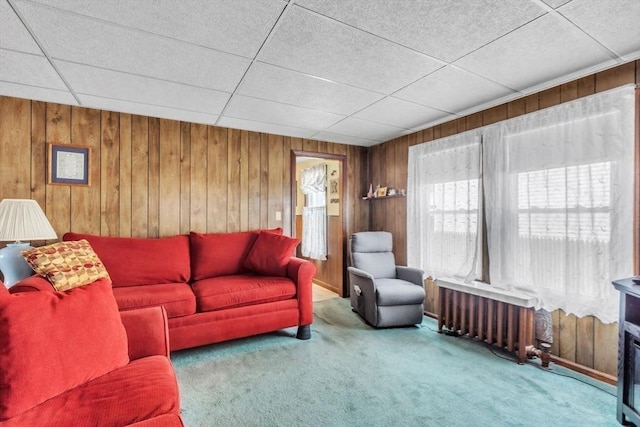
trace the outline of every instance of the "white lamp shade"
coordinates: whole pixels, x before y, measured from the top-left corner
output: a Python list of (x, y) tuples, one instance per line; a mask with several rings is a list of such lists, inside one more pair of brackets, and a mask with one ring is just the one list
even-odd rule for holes
[(5, 199), (0, 202), (0, 241), (10, 241), (14, 242), (40, 240), (50, 240), (57, 239), (56, 233), (50, 224), (43, 211), (35, 200), (25, 199)]

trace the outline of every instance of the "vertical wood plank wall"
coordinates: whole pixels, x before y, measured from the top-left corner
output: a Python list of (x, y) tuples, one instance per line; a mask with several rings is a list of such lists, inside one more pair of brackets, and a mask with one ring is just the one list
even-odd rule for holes
[[(368, 230), (368, 210), (357, 201), (365, 186), (367, 148), (246, 131), (0, 96), (0, 157), (5, 165), (0, 170), (0, 198), (33, 198), (39, 202), (60, 238), (67, 231), (113, 236), (156, 237), (197, 231), (204, 232), (230, 232), (261, 228), (283, 227), (286, 235), (292, 233), (290, 165), (291, 150), (346, 155), (346, 189), (343, 199), (347, 206), (343, 238), (354, 232)], [(47, 185), (47, 142), (88, 146), (92, 148), (90, 159), (91, 187)], [(276, 219), (277, 210), (281, 213), (281, 220)]]
[[(546, 90), (526, 97), (408, 135), (371, 148), (369, 154), (370, 168), (371, 172), (369, 182), (397, 188), (407, 188), (407, 163), (408, 147), (413, 145), (462, 132), (599, 92), (630, 83), (640, 83), (640, 61), (635, 61)], [(562, 358), (611, 375), (616, 375), (617, 363), (617, 324), (604, 324), (592, 317), (578, 318), (558, 310), (552, 313), (554, 339), (552, 353)], [(402, 198), (369, 202), (371, 207), (371, 229), (391, 231), (394, 236), (394, 246), (397, 259), (402, 263), (406, 262), (406, 199)], [(433, 283), (427, 282), (427, 292), (426, 311), (437, 313), (437, 288)]]

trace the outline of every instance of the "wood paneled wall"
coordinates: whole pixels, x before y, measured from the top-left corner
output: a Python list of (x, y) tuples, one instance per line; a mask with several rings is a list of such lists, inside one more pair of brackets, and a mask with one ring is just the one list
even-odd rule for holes
[[(114, 236), (157, 237), (197, 231), (204, 232), (229, 232), (263, 228), (283, 227), (287, 235), (292, 233), (291, 154), (292, 150), (345, 155), (346, 191), (343, 200), (347, 205), (347, 215), (344, 219), (344, 235), (368, 229), (368, 212), (358, 199), (365, 186), (367, 148), (162, 119), (0, 96), (0, 157), (5, 165), (0, 170), (0, 198), (32, 198), (39, 202), (60, 238), (68, 231)], [(73, 144), (91, 147), (90, 163), (91, 187), (47, 185), (47, 146), (49, 142), (60, 144)], [(281, 220), (275, 219), (279, 211)]]
[[(516, 100), (511, 102), (414, 133), (371, 148), (369, 153), (370, 169), (370, 182), (397, 188), (407, 188), (407, 169), (408, 147), (417, 144), (448, 136), (555, 105), (629, 83), (640, 83), (640, 61), (635, 61)], [(552, 313), (554, 337), (552, 353), (562, 358), (614, 376), (617, 368), (617, 324), (604, 324), (592, 317), (578, 318), (572, 315), (566, 315), (560, 310)], [(371, 202), (371, 230), (388, 230), (394, 234), (394, 246), (397, 259), (401, 262), (406, 262), (406, 198), (395, 198)], [(427, 298), (425, 310), (437, 313), (437, 288), (433, 283), (427, 282)]]

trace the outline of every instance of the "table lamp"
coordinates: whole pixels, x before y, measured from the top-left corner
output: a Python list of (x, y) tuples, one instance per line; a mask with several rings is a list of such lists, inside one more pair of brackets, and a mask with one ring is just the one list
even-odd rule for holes
[(47, 240), (57, 239), (57, 235), (47, 219), (43, 211), (35, 200), (25, 199), (5, 199), (0, 202), (0, 241), (6, 241), (15, 242), (7, 244), (5, 248), (0, 249), (0, 270), (4, 277), (4, 285), (9, 287), (34, 273), (22, 256), (20, 252), (33, 247), (22, 241)]

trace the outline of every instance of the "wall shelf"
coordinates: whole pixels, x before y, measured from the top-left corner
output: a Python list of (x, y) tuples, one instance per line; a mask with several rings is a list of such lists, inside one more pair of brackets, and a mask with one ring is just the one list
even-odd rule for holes
[(362, 197), (362, 200), (370, 201), (371, 200), (393, 199), (396, 198), (404, 198), (407, 196), (403, 195), (391, 195), (391, 196), (371, 197)]

